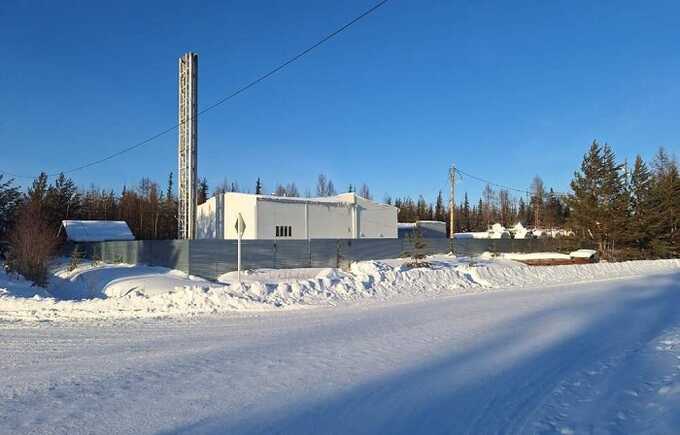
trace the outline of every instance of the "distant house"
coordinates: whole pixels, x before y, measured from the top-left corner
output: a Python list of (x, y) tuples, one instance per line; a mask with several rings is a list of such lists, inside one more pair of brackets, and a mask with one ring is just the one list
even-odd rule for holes
[(67, 241), (78, 242), (120, 241), (136, 240), (129, 227), (125, 221), (91, 220), (63, 220), (62, 225)]
[(415, 233), (416, 229), (420, 230), (421, 236), (424, 238), (447, 238), (446, 227), (446, 223), (441, 221), (430, 221), (420, 220), (413, 223), (398, 223), (398, 238), (407, 238)]
[(511, 238), (510, 232), (504, 228), (501, 224), (495, 222), (487, 231), (481, 232), (473, 232), (455, 233), (454, 238), (459, 239), (507, 239)]

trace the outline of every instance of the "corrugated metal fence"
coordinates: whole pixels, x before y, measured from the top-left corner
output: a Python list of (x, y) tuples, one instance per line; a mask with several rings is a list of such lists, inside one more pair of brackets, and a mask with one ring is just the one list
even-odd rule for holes
[[(409, 239), (317, 239), (309, 241), (299, 240), (242, 240), (242, 265), (244, 269), (271, 268), (329, 267), (345, 267), (353, 261), (402, 257), (413, 250)], [(236, 240), (142, 240), (138, 241), (123, 241), (83, 243), (78, 244), (85, 257), (100, 259), (106, 262), (140, 264), (168, 267), (206, 278), (215, 279), (224, 273), (236, 270), (237, 244)], [(437, 254), (453, 252), (458, 256), (473, 256), (488, 251), (496, 253), (509, 252), (568, 252), (580, 248), (578, 241), (563, 239), (504, 239), (496, 240), (474, 239), (451, 240), (450, 239), (424, 239), (427, 246), (424, 250), (427, 254)], [(65, 254), (69, 256), (75, 246), (71, 245), (65, 248)]]

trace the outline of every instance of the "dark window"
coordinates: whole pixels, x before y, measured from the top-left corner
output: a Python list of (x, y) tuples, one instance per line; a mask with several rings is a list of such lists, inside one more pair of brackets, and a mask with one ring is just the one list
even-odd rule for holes
[(276, 226), (276, 237), (279, 237), (280, 235), (280, 227), (278, 226)]
[(291, 237), (292, 237), (292, 226), (288, 226), (288, 236)]

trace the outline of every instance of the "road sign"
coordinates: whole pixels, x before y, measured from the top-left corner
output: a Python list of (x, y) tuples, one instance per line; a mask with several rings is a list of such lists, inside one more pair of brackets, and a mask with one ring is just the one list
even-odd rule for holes
[(245, 222), (241, 214), (239, 213), (234, 227), (239, 237), (243, 236), (244, 232), (245, 232), (246, 226)]
[(240, 283), (241, 261), (241, 242), (246, 226), (245, 222), (241, 214), (242, 213), (238, 213), (237, 219), (235, 225), (235, 229), (237, 233), (237, 279)]

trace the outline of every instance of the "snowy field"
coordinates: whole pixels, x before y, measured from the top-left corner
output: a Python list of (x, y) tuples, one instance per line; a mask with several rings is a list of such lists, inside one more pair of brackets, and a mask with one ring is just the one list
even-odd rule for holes
[(73, 272), (57, 271), (48, 293), (38, 294), (26, 283), (3, 274), (0, 280), (0, 433), (202, 433), (677, 433), (680, 422), (680, 266), (679, 260), (530, 268), (509, 260), (437, 258), (434, 270), (404, 270), (399, 260), (355, 264), (350, 272), (328, 270), (256, 271), (238, 285), (230, 275), (222, 277), (223, 283), (211, 283), (164, 269), (126, 266), (85, 266)]

